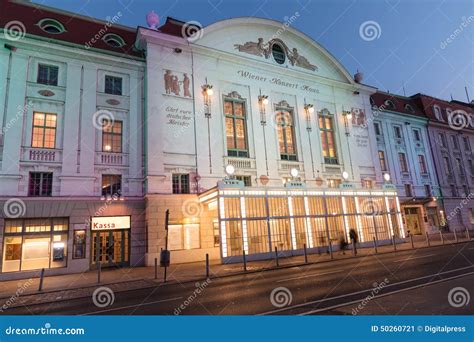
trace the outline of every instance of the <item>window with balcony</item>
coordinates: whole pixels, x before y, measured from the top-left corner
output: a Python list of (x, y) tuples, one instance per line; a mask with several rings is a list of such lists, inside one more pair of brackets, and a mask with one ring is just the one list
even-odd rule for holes
[(37, 148), (55, 148), (55, 143), (57, 122), (57, 118), (56, 114), (34, 112), (33, 115), (32, 140), (31, 146)]
[(406, 155), (405, 153), (399, 153), (399, 157), (400, 169), (401, 172), (408, 172), (408, 166), (407, 162)]
[(189, 174), (173, 174), (172, 177), (172, 189), (174, 194), (188, 194), (190, 193), (190, 189)]
[(46, 85), (57, 86), (58, 84), (58, 78), (59, 68), (60, 67), (52, 65), (40, 64), (38, 66), (37, 83), (43, 84)]
[(122, 141), (123, 125), (121, 121), (116, 121), (104, 120), (102, 123), (102, 151), (105, 152), (122, 153)]
[(427, 172), (427, 167), (425, 157), (424, 155), (418, 155), (418, 159), (420, 170), (420, 171), (422, 174), (426, 174), (428, 171)]
[(228, 156), (237, 157), (249, 157), (247, 138), (247, 119), (245, 101), (239, 99), (229, 98), (224, 98), (224, 112), (226, 128), (226, 132), (227, 150)]
[(338, 164), (337, 154), (335, 141), (334, 120), (333, 116), (326, 110), (322, 110), (319, 115), (319, 125), (322, 145), (324, 161), (327, 164)]
[(108, 94), (118, 95), (122, 95), (122, 78), (108, 75), (106, 75), (105, 78), (105, 87), (104, 92)]
[(102, 196), (107, 197), (120, 197), (121, 195), (122, 176), (120, 175), (102, 175)]
[(281, 160), (285, 160), (296, 161), (297, 159), (296, 149), (295, 132), (293, 112), (289, 110), (280, 109), (276, 114), (276, 122), (277, 126), (278, 140), (280, 156)]
[(28, 196), (37, 197), (47, 197), (52, 196), (52, 191), (53, 173), (45, 172), (30, 172), (29, 179)]
[(386, 171), (388, 170), (386, 162), (385, 155), (384, 151), (379, 150), (378, 153), (379, 160), (381, 168), (382, 171)]

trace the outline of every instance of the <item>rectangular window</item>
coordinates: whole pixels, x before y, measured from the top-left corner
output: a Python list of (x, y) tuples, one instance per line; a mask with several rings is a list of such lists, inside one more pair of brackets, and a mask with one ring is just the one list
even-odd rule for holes
[(468, 161), (469, 171), (471, 176), (474, 176), (474, 165), (473, 160), (469, 159)]
[(106, 196), (119, 197), (121, 196), (121, 183), (122, 179), (121, 175), (102, 175), (102, 196)]
[(295, 161), (297, 160), (295, 138), (295, 132), (294, 123), (293, 112), (288, 110), (279, 110), (276, 115), (276, 120), (278, 136), (278, 140), (280, 155), (281, 160), (290, 160)]
[(421, 140), (421, 135), (419, 130), (418, 129), (414, 129), (413, 132), (414, 139), (416, 142), (420, 142)]
[(37, 148), (55, 148), (55, 143), (57, 122), (57, 118), (56, 114), (34, 112), (33, 115), (32, 140), (31, 146)]
[(393, 126), (394, 134), (394, 135), (396, 139), (400, 139), (402, 138), (402, 134), (401, 127), (399, 126)]
[(39, 64), (38, 66), (37, 83), (54, 86), (58, 86), (58, 74), (59, 68), (56, 66), (51, 65)]
[(406, 184), (404, 185), (406, 197), (411, 197), (413, 196), (412, 189), (412, 185), (410, 184)]
[(105, 88), (104, 92), (108, 94), (118, 95), (122, 95), (122, 78), (108, 75), (106, 75), (105, 78)]
[(458, 197), (457, 189), (455, 185), (453, 183), (451, 186), (450, 184), (451, 192), (452, 196), (454, 197)]
[(451, 175), (451, 167), (449, 157), (445, 156), (444, 158), (443, 156), (443, 159), (445, 171), (448, 176)]
[(431, 197), (432, 195), (431, 185), (429, 184), (425, 184), (424, 187), (426, 197)]
[(405, 153), (399, 153), (399, 158), (400, 168), (401, 172), (408, 172), (408, 166)]
[(333, 128), (334, 123), (332, 115), (326, 111), (322, 111), (319, 116), (319, 126), (323, 152), (324, 162), (327, 164), (338, 164), (335, 140), (334, 127)]
[(73, 259), (82, 259), (86, 257), (86, 231), (84, 230), (76, 230), (75, 232), (74, 230), (73, 243)]
[(385, 155), (384, 151), (378, 151), (378, 155), (381, 168), (382, 171), (388, 171), (387, 166), (385, 158)]
[(213, 223), (213, 229), (214, 243), (214, 247), (216, 247), (220, 246), (220, 231), (219, 224), (218, 220), (214, 220)]
[(105, 152), (122, 153), (122, 142), (123, 126), (121, 121), (115, 121), (103, 120), (102, 125), (102, 151)]
[(467, 151), (471, 151), (470, 143), (469, 138), (470, 137), (463, 137), (464, 150), (465, 149)]
[[(67, 218), (40, 218), (38, 219), (12, 220), (5, 220), (4, 245), (2, 272), (9, 272), (33, 270), (44, 268), (52, 268), (65, 267), (67, 260), (67, 252), (68, 230), (69, 224)], [(13, 232), (9, 227), (15, 227)]]
[(251, 177), (252, 176), (247, 176), (237, 175), (236, 174), (235, 179), (242, 181), (246, 187), (248, 187), (252, 186)]
[(443, 133), (439, 133), (438, 136), (439, 140), (439, 144), (440, 143), (442, 147), (446, 148), (447, 147), (447, 143), (445, 135)]
[(474, 224), (474, 210), (473, 208), (469, 208), (469, 215), (470, 223), (473, 224)]
[(418, 159), (420, 170), (420, 171), (422, 174), (426, 174), (428, 172), (427, 169), (425, 158), (425, 156), (423, 155), (418, 155)]
[(173, 174), (172, 177), (172, 189), (174, 194), (189, 194), (190, 192), (189, 174)]
[(329, 179), (327, 180), (328, 186), (328, 188), (339, 188), (340, 184), (341, 184), (341, 180), (337, 179)]
[(30, 172), (29, 181), (28, 196), (37, 197), (45, 197), (52, 196), (52, 189), (53, 173), (37, 172)]
[(464, 192), (463, 196), (466, 197), (469, 195), (470, 191), (469, 192), (469, 187), (467, 185), (463, 185), (463, 192)]
[(465, 173), (462, 161), (460, 158), (456, 158), (456, 167), (459, 171), (459, 173), (461, 176), (465, 176)]
[(228, 156), (241, 157), (248, 157), (247, 132), (245, 101), (227, 98), (224, 101), (224, 110), (226, 130), (227, 152)]
[(187, 250), (200, 248), (200, 228), (199, 224), (170, 224), (169, 227), (168, 237), (169, 241), (169, 250)]
[(374, 125), (375, 133), (377, 136), (381, 136), (382, 135), (380, 123), (378, 122), (374, 122)]
[(451, 138), (453, 146), (454, 149), (459, 150), (459, 142), (457, 136), (453, 135), (452, 134)]
[(363, 188), (367, 188), (369, 189), (373, 188), (373, 181), (371, 180), (363, 180), (362, 182), (362, 186)]

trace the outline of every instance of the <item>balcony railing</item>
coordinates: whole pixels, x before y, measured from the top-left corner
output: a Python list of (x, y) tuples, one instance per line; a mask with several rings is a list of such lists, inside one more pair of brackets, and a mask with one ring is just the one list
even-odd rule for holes
[(288, 171), (294, 168), (301, 172), (304, 171), (303, 162), (289, 161), (280, 160), (279, 163), (279, 169), (283, 171)]
[(31, 147), (23, 147), (22, 150), (22, 162), (57, 163), (61, 163), (62, 159), (62, 150), (58, 149), (37, 148)]
[(250, 158), (230, 157), (225, 157), (225, 165), (229, 164), (234, 166), (236, 170), (251, 170), (256, 168), (255, 159)]
[(124, 166), (128, 166), (128, 154), (126, 153), (120, 153), (106, 152), (98, 151), (100, 152), (96, 152), (96, 157), (95, 164), (100, 165), (105, 165)]

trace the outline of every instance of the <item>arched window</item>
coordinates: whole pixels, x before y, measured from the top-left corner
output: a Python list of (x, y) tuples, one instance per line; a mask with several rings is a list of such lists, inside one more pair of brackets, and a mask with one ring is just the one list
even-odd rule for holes
[(274, 43), (272, 46), (272, 55), (275, 60), (278, 64), (282, 64), (284, 63), (286, 59), (285, 52), (283, 48), (280, 44)]
[(323, 152), (324, 162), (327, 164), (338, 164), (336, 146), (335, 140), (334, 121), (333, 115), (326, 109), (323, 109), (319, 114), (319, 126)]
[(104, 35), (104, 37), (102, 38), (105, 43), (110, 46), (115, 48), (119, 48), (124, 46), (126, 45), (124, 40), (123, 39), (123, 38), (118, 35), (111, 33)]
[(386, 100), (385, 99), (384, 104), (388, 109), (396, 109), (396, 107), (394, 103), (392, 103), (394, 102), (390, 100)]
[(409, 104), (406, 104), (405, 106), (405, 110), (411, 113), (414, 113), (415, 112), (413, 107)]
[(44, 18), (37, 23), (38, 26), (44, 31), (51, 34), (60, 34), (64, 32), (66, 32), (66, 30), (63, 24), (58, 21), (54, 19), (48, 18)]
[(442, 115), (441, 113), (441, 109), (438, 105), (434, 105), (433, 108), (434, 113), (437, 120), (442, 121), (443, 121)]
[(247, 129), (246, 124), (247, 117), (246, 112), (245, 100), (237, 96), (233, 96), (229, 95), (229, 96), (224, 97), (224, 111), (226, 130), (226, 139), (228, 156), (239, 157), (248, 157)]
[(285, 101), (281, 101), (276, 107), (276, 111), (275, 120), (277, 126), (278, 140), (279, 149), (281, 160), (288, 160), (295, 161), (297, 160), (296, 145), (295, 133), (294, 116), (293, 110)]

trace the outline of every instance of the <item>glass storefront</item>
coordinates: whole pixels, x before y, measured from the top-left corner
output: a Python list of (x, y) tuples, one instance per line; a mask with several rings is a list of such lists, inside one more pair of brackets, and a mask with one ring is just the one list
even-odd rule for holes
[(40, 218), (38, 219), (25, 219), (5, 220), (3, 255), (2, 272), (10, 272), (34, 270), (44, 268), (55, 268), (67, 266), (67, 247), (69, 223), (67, 218)]

